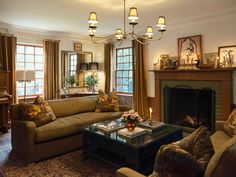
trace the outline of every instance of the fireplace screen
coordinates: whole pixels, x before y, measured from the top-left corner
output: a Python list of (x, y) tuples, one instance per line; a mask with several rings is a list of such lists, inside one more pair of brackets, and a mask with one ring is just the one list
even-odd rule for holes
[(187, 87), (182, 88), (176, 87), (172, 87), (164, 86), (164, 119), (165, 123), (171, 124), (178, 125), (191, 128), (197, 128), (202, 125), (206, 126), (212, 131), (214, 131), (215, 125), (215, 91), (208, 88), (199, 89), (195, 89)]

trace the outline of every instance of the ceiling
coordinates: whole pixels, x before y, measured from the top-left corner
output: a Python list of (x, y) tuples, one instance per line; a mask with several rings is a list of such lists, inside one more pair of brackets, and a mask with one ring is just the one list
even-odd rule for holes
[[(60, 32), (85, 36), (87, 32), (88, 25), (87, 21), (89, 12), (93, 11), (97, 12), (99, 22), (98, 25), (97, 33), (102, 35), (114, 33), (116, 28), (123, 26), (123, 0), (0, 0), (0, 22), (15, 26), (18, 28), (36, 30), (55, 32)], [(182, 23), (186, 20), (196, 19), (201, 17), (208, 16), (217, 12), (224, 12), (231, 11), (236, 9), (236, 0), (144, 0), (126, 0), (126, 14), (128, 13), (129, 7), (134, 6), (138, 8), (139, 18), (137, 29), (140, 30), (144, 30), (147, 25), (151, 25), (155, 26), (156, 21), (159, 15), (164, 15), (167, 19), (167, 24), (175, 24)]]

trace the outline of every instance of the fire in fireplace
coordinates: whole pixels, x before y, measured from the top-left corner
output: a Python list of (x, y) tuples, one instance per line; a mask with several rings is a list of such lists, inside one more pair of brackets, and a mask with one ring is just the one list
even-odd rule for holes
[(215, 125), (215, 91), (209, 88), (195, 89), (188, 86), (181, 86), (171, 87), (165, 86), (163, 91), (164, 95), (164, 122), (170, 124), (182, 126), (190, 128), (197, 128), (202, 125), (207, 126), (210, 130), (214, 131)]

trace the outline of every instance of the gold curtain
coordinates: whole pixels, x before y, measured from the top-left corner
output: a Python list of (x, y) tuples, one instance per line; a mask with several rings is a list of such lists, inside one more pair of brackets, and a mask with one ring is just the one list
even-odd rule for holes
[(16, 46), (16, 42), (17, 40), (15, 36), (10, 35), (0, 34), (0, 62), (3, 66), (3, 71), (7, 71), (9, 72), (8, 79), (8, 92), (11, 96), (12, 94), (12, 102), (15, 103), (16, 101), (16, 87), (15, 70), (16, 66), (15, 68)]
[(111, 60), (112, 56), (113, 44), (109, 43), (106, 43), (104, 46), (104, 65), (105, 81), (105, 93), (110, 93), (111, 87), (110, 89), (111, 77)]
[(145, 55), (145, 50), (144, 45), (142, 45), (136, 41), (134, 40), (132, 41), (133, 57), (133, 103), (136, 111), (141, 115), (146, 117), (147, 119), (149, 116), (148, 106), (147, 89), (145, 65), (145, 60), (146, 62)]
[(45, 62), (45, 82), (44, 93), (45, 99), (60, 99), (60, 86), (59, 81), (60, 83), (59, 76), (59, 41), (44, 41)]

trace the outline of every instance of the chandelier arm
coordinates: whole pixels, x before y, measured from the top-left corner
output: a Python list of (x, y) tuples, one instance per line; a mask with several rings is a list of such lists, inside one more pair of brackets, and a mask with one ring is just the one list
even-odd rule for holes
[(115, 35), (114, 34), (109, 36), (108, 36), (104, 38), (105, 37), (98, 37), (94, 35), (95, 36), (91, 36), (91, 41), (95, 44), (97, 44), (107, 42), (107, 41), (112, 39), (112, 37), (113, 39)]
[[(136, 40), (136, 41), (139, 42), (140, 44), (142, 44), (142, 45), (148, 45), (150, 42), (149, 42), (149, 39), (148, 42), (143, 42), (137, 38), (137, 37), (141, 37), (142, 38), (142, 37), (135, 34), (131, 34), (131, 37)], [(137, 37), (136, 37), (137, 36)]]

